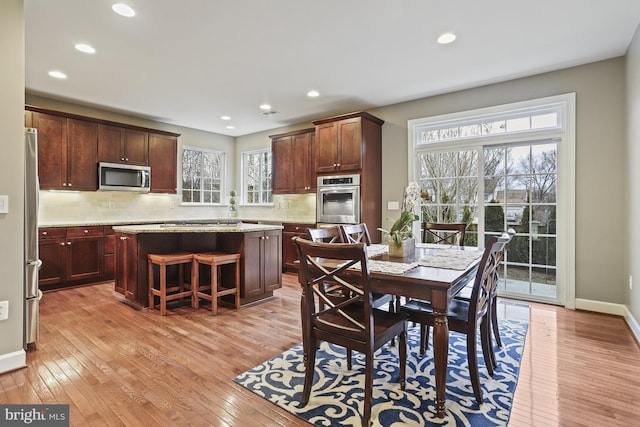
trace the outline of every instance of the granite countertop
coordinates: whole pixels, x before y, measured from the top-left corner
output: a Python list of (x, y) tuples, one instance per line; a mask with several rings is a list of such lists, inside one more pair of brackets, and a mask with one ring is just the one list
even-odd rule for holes
[(258, 231), (281, 230), (284, 228), (280, 225), (258, 224), (247, 224), (242, 222), (235, 224), (156, 224), (126, 225), (118, 226), (114, 226), (114, 231), (134, 234), (147, 233), (217, 233), (224, 232), (241, 233)]
[[(214, 222), (218, 219), (210, 219), (193, 219), (183, 220), (173, 219), (139, 220), (94, 220), (67, 222), (42, 222), (37, 225), (40, 227), (62, 227), (85, 226), (99, 226), (103, 225), (124, 226), (142, 225), (149, 224), (156, 224), (187, 221), (197, 221), (201, 222), (208, 221)], [(271, 220), (242, 218), (238, 218), (238, 221), (260, 223), (260, 225), (274, 225), (278, 226), (282, 224), (288, 223), (315, 224), (315, 220), (306, 219), (294, 220), (289, 219), (283, 220)]]

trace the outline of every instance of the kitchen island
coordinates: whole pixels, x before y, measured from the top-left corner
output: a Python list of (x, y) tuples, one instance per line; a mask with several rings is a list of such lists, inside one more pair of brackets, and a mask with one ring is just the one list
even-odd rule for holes
[[(147, 258), (148, 253), (163, 254), (179, 252), (209, 252), (240, 253), (240, 271), (241, 304), (251, 303), (272, 296), (274, 290), (282, 286), (282, 226), (265, 224), (249, 224), (225, 221), (208, 223), (196, 222), (115, 226), (116, 246), (115, 290), (124, 295), (125, 301), (138, 308), (148, 307), (148, 281)], [(176, 271), (172, 271), (167, 280), (175, 280)]]

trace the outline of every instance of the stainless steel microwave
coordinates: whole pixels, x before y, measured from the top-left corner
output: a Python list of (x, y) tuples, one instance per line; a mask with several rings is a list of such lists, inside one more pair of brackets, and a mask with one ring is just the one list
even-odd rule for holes
[(146, 166), (129, 165), (103, 162), (99, 162), (99, 166), (98, 170), (99, 174), (99, 190), (116, 191), (123, 191), (146, 192), (150, 192), (150, 178), (151, 172), (150, 167)]

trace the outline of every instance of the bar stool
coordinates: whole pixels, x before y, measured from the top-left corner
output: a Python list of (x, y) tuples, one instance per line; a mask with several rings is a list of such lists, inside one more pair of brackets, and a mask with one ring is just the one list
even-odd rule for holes
[[(198, 309), (200, 297), (211, 302), (211, 307), (212, 315), (217, 315), (218, 307), (218, 298), (227, 295), (235, 295), (235, 308), (240, 308), (240, 254), (214, 253), (200, 253), (193, 256), (192, 278), (191, 280), (194, 298), (194, 307)], [(221, 267), (228, 264), (235, 264), (235, 282), (233, 287), (222, 287), (221, 279), (222, 273)], [(211, 279), (210, 283), (201, 284), (199, 278), (200, 264), (210, 266), (211, 270)], [(211, 293), (206, 293), (207, 289)]]
[[(160, 297), (160, 315), (166, 315), (166, 302), (188, 297), (192, 299), (191, 305), (194, 306), (193, 285), (184, 283), (184, 266), (193, 264), (193, 254), (189, 253), (175, 253), (173, 254), (148, 254), (148, 266), (149, 308), (154, 309), (155, 305), (155, 296)], [(178, 265), (178, 283), (173, 286), (167, 287), (167, 266)], [(154, 264), (159, 266), (159, 287), (157, 290), (154, 285)]]

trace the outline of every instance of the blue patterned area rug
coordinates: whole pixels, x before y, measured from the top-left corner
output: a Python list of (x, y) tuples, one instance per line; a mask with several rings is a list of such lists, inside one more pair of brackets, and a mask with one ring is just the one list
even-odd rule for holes
[[(380, 426), (505, 426), (509, 418), (528, 326), (527, 321), (501, 320), (500, 329), (503, 347), (495, 353), (500, 365), (490, 378), (479, 349), (479, 369), (484, 401), (480, 407), (476, 404), (468, 373), (465, 336), (454, 332), (450, 333), (449, 365), (446, 398), (447, 415), (443, 420), (435, 416), (435, 381), (431, 342), (427, 353), (420, 359), (417, 353), (419, 342), (419, 330), (418, 326), (409, 328), (406, 389), (401, 391), (398, 381), (399, 371), (397, 348), (387, 345), (375, 353), (372, 425)], [(345, 352), (343, 348), (323, 342), (316, 356), (315, 378), (309, 402), (305, 407), (300, 404), (304, 376), (303, 353), (301, 344), (236, 377), (234, 381), (289, 412), (317, 426), (360, 426), (364, 395), (364, 355), (354, 352), (352, 372), (346, 369)]]

